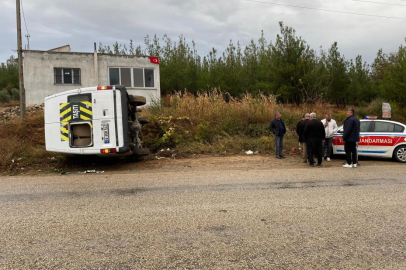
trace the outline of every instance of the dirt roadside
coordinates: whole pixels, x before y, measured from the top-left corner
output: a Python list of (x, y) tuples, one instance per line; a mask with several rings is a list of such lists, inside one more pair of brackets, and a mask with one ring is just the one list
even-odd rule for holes
[[(233, 156), (222, 156), (218, 157), (214, 156), (194, 156), (184, 159), (174, 159), (152, 160), (142, 162), (135, 164), (127, 164), (121, 169), (133, 170), (131, 169), (148, 170), (158, 170), (167, 172), (192, 169), (198, 171), (245, 170), (268, 170), (275, 169), (279, 170), (288, 169), (308, 169), (328, 169), (333, 168), (342, 169), (342, 165), (345, 161), (345, 156), (340, 156), (336, 157), (329, 162), (323, 160), (322, 167), (310, 167), (307, 163), (303, 163), (301, 158), (297, 155), (293, 155), (281, 160), (269, 155), (254, 155), (250, 156), (237, 155)], [(379, 166), (393, 166), (400, 164), (388, 159), (381, 159), (361, 158), (359, 162), (362, 167)]]
[[(240, 155), (220, 156), (198, 155), (191, 155), (185, 158), (162, 158), (158, 159), (152, 155), (146, 159), (142, 160), (90, 157), (65, 157), (63, 163), (57, 160), (43, 166), (39, 164), (35, 166), (23, 168), (17, 168), (7, 175), (38, 175), (67, 173), (72, 174), (83, 173), (87, 170), (101, 171), (105, 174), (118, 174), (134, 173), (134, 171), (144, 172), (149, 171), (161, 172), (198, 171), (219, 171), (234, 170), (239, 171), (260, 170), (307, 169), (320, 170), (343, 169), (342, 165), (345, 161), (345, 156), (336, 156), (330, 162), (324, 161), (321, 167), (309, 167), (308, 163), (303, 163), (299, 155), (295, 154), (291, 154), (284, 159), (280, 160), (270, 155)], [(359, 162), (362, 167), (381, 166), (388, 167), (400, 164), (390, 159), (376, 159), (361, 157)]]

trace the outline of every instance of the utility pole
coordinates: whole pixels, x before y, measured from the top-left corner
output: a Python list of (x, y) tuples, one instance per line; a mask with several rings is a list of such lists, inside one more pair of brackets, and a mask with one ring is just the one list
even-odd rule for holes
[(19, 76), (19, 80), (20, 102), (20, 115), (21, 121), (22, 121), (25, 114), (26, 105), (25, 96), (24, 81), (23, 72), (23, 57), (22, 53), (23, 51), (22, 46), (21, 31), (21, 27), (20, 6), (20, 0), (16, 0), (16, 4), (17, 26), (17, 44), (18, 58)]

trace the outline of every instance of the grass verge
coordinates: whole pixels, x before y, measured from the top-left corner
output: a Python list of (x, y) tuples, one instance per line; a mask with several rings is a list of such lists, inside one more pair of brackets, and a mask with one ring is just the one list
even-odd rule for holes
[[(276, 103), (276, 98), (272, 96), (246, 94), (240, 99), (235, 99), (216, 90), (196, 95), (187, 92), (175, 94), (164, 98), (158, 103), (153, 104), (142, 112), (143, 116), (149, 117), (149, 124), (143, 127), (144, 144), (159, 156), (172, 157), (183, 157), (194, 154), (223, 155), (246, 154), (242, 151), (250, 150), (259, 154), (274, 154), (273, 136), (269, 134), (268, 126), (273, 117), (276, 110), (281, 111), (287, 128), (284, 146), (285, 154), (295, 154), (290, 150), (298, 145), (295, 129), (296, 123), (301, 119), (301, 115), (306, 112), (316, 112), (319, 120), (323, 118), (326, 113), (330, 113), (340, 126), (346, 117), (344, 109), (325, 103), (307, 104), (300, 106)], [(0, 143), (2, 150), (0, 157), (0, 173), (5, 174), (13, 174), (36, 171), (51, 172), (94, 170), (118, 170), (122, 164), (128, 163), (128, 159), (75, 158), (56, 155), (45, 150), (44, 117), (42, 111), (27, 117), (22, 122), (17, 118), (0, 124)], [(356, 110), (361, 118), (365, 115), (379, 113), (380, 100), (376, 100)], [(395, 120), (402, 122), (406, 119), (394, 103), (392, 111)], [(172, 151), (160, 151), (169, 147)]]
[(189, 93), (178, 93), (168, 97), (160, 102), (152, 105), (143, 115), (150, 119), (150, 124), (145, 127), (145, 144), (156, 151), (165, 148), (174, 148), (181, 154), (237, 154), (249, 150), (263, 154), (272, 154), (274, 150), (273, 138), (268, 129), (269, 123), (274, 116), (274, 111), (281, 111), (287, 130), (284, 146), (287, 151), (298, 145), (295, 129), (297, 122), (301, 120), (301, 115), (306, 112), (316, 112), (320, 120), (327, 113), (331, 113), (339, 124), (345, 117), (345, 108), (338, 108), (329, 104), (316, 103), (299, 106), (289, 104), (285, 105), (276, 102), (276, 98), (272, 96), (246, 94), (240, 100), (223, 95), (220, 91), (214, 90), (212, 92), (199, 94), (196, 96)]

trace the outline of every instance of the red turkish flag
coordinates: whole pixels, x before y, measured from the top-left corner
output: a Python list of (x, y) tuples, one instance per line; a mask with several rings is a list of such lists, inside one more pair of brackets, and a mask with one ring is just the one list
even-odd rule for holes
[(149, 57), (151, 63), (158, 64), (159, 64), (159, 58), (157, 57)]

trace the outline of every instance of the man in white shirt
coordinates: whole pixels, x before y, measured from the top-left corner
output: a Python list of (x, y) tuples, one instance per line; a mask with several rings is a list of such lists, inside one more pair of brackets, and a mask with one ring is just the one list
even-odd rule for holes
[(325, 141), (323, 144), (323, 151), (324, 159), (328, 161), (332, 160), (331, 159), (332, 149), (332, 144), (334, 133), (337, 132), (338, 128), (336, 121), (331, 118), (331, 114), (326, 114), (326, 118), (320, 121), (323, 123), (325, 131)]

